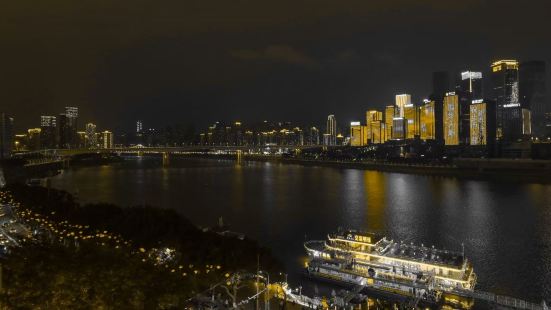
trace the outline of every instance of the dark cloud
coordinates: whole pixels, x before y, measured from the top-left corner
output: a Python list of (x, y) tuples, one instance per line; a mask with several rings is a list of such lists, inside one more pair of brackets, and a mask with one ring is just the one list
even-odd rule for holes
[(290, 46), (284, 45), (271, 45), (261, 50), (244, 49), (231, 51), (232, 56), (237, 57), (235, 58), (246, 60), (279, 62), (297, 65), (309, 66), (316, 66), (316, 61), (302, 52)]

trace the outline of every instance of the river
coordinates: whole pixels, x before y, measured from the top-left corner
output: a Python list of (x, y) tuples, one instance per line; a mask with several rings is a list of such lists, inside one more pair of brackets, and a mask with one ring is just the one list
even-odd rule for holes
[(119, 164), (68, 170), (52, 179), (52, 186), (77, 194), (80, 202), (108, 202), (125, 206), (146, 204), (176, 210), (198, 225), (214, 226), (220, 216), (230, 225), (232, 230), (244, 233), (269, 248), (285, 263), (291, 283), (298, 285), (302, 280), (299, 273), (305, 257), (302, 244), (305, 239), (321, 239), (328, 233), (339, 227), (361, 229), (381, 232), (392, 238), (447, 249), (461, 251), (461, 242), (465, 244), (466, 256), (472, 261), (478, 277), (477, 289), (523, 298), (536, 302), (551, 298), (551, 185), (507, 180), (474, 180), (324, 167), (314, 167), (266, 162), (238, 162), (227, 160), (173, 158), (165, 165), (159, 158), (130, 158)]

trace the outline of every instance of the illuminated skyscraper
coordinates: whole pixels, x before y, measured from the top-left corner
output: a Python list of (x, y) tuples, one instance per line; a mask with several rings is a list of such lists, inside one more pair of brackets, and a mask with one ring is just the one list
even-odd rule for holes
[[(519, 75), (520, 83), (519, 81), (520, 102), (523, 109), (529, 109), (531, 113), (532, 134), (537, 137), (542, 137), (547, 135), (551, 135), (551, 103), (547, 101), (546, 86), (546, 63), (543, 61), (528, 61), (520, 64)], [(523, 119), (523, 127), (526, 127), (527, 123), (526, 118)]]
[(307, 143), (309, 145), (320, 145), (320, 134), (319, 129), (318, 129), (315, 127), (311, 127), (308, 132)]
[(491, 64), (493, 87), (493, 97), (497, 104), (497, 138), (507, 141), (515, 141), (522, 137), (522, 133), (523, 116), (519, 99), (519, 63), (515, 60), (500, 60)]
[(395, 96), (395, 104), (396, 106), (395, 117), (404, 117), (404, 107), (407, 105), (411, 105), (411, 95), (407, 94), (400, 94)]
[(460, 128), (459, 119), (460, 113), (458, 96), (454, 93), (447, 93), (444, 98), (443, 115), (444, 119), (443, 123), (444, 135), (444, 141), (445, 145), (458, 145), (459, 143)]
[(0, 159), (2, 159), (10, 157), (13, 147), (13, 137), (14, 139), (13, 127), (14, 119), (3, 112), (0, 112)]
[(114, 147), (113, 138), (113, 133), (109, 131), (104, 131), (102, 132), (103, 148), (106, 149), (110, 149)]
[(77, 131), (78, 129), (78, 107), (65, 107), (66, 125), (67, 131), (66, 135), (67, 143), (68, 148), (72, 148), (77, 147), (78, 141)]
[(488, 101), (487, 102), (473, 103), (470, 107), (471, 126), (470, 127), (470, 144), (473, 146), (487, 145), (491, 147), (495, 143), (496, 135), (496, 124), (495, 113), (496, 115), (495, 103)]
[(371, 126), (372, 122), (377, 121), (382, 121), (382, 119), (383, 113), (375, 110), (370, 110), (366, 112), (366, 120), (367, 132), (368, 140), (372, 141), (372, 137)]
[(143, 125), (141, 120), (138, 120), (136, 123), (136, 133), (141, 133), (143, 129)]
[(57, 120), (56, 116), (41, 116), (41, 148), (57, 148), (57, 142), (56, 144), (57, 136)]
[(403, 118), (405, 118), (407, 128), (406, 139), (413, 139), (416, 137), (415, 136), (419, 135), (419, 115), (417, 107), (413, 104), (408, 104), (403, 107), (403, 109), (404, 113)]
[(394, 117), (395, 107), (392, 105), (385, 107), (385, 117), (384, 115), (385, 121), (386, 139), (388, 140), (393, 139), (392, 134), (393, 119)]
[(86, 132), (85, 130), (86, 136), (86, 147), (89, 148), (96, 148), (98, 145), (97, 137), (96, 132), (96, 125), (92, 123), (88, 123), (86, 126)]
[(461, 73), (460, 89), (465, 92), (471, 93), (471, 100), (480, 100), (484, 98), (483, 94), (482, 73), (480, 72), (469, 71), (465, 71)]
[(403, 140), (406, 139), (407, 135), (407, 129), (408, 131), (407, 123), (406, 119), (402, 117), (394, 117), (393, 120), (392, 131), (392, 135), (393, 139), (399, 140)]
[(420, 125), (419, 127), (420, 137), (423, 140), (436, 140), (435, 129), (435, 101), (429, 101), (421, 105), (419, 109), (419, 113)]
[(363, 146), (367, 145), (368, 141), (367, 132), (367, 126), (363, 126), (358, 122), (351, 122), (350, 127), (350, 145), (356, 147)]
[(385, 124), (383, 121), (379, 120), (375, 120), (370, 123), (369, 128), (370, 135), (369, 139), (370, 143), (377, 144), (384, 143), (386, 140)]
[(336, 120), (334, 115), (329, 115), (327, 121), (326, 130), (326, 134), (329, 135), (327, 139), (329, 140), (325, 142), (325, 136), (324, 139), (324, 143), (327, 142), (327, 144), (325, 145), (334, 146), (336, 145), (337, 127)]

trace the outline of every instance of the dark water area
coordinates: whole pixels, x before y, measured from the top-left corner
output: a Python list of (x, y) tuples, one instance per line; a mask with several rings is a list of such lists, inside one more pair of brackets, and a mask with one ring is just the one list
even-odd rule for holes
[(325, 235), (339, 227), (361, 229), (380, 232), (394, 239), (459, 251), (464, 242), (466, 255), (473, 263), (478, 279), (477, 289), (523, 298), (535, 302), (541, 302), (542, 298), (551, 299), (551, 185), (508, 180), (473, 180), (324, 167), (313, 167), (265, 162), (238, 162), (227, 160), (173, 158), (168, 164), (157, 158), (133, 158), (118, 164), (69, 170), (51, 179), (53, 186), (77, 194), (80, 202), (108, 202), (124, 206), (145, 204), (176, 210), (200, 226), (214, 226), (221, 215), (232, 230), (244, 233), (272, 250), (275, 255), (285, 263), (291, 284), (297, 285), (304, 281), (299, 275), (305, 259), (303, 245), (304, 239), (323, 239)]

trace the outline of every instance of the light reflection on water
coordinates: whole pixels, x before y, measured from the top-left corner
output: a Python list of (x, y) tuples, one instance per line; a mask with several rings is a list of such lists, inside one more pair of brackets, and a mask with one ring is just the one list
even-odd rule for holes
[(313, 167), (268, 163), (224, 161), (171, 158), (169, 163), (154, 159), (130, 160), (120, 165), (84, 168), (68, 171), (52, 180), (53, 186), (77, 193), (81, 202), (110, 202), (122, 205), (148, 204), (177, 210), (199, 225), (214, 225), (220, 216), (237, 231), (243, 232), (267, 246), (286, 263), (292, 281), (299, 283), (299, 263), (304, 254), (302, 244), (305, 238), (323, 238), (326, 233), (341, 227), (380, 231), (395, 239), (461, 251), (461, 242), (465, 243), (466, 255), (473, 261), (479, 280), (478, 288), (539, 301), (544, 296), (551, 298), (551, 185), (498, 181), (462, 180), (451, 178), (421, 176), (360, 170)]

